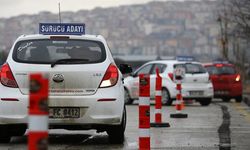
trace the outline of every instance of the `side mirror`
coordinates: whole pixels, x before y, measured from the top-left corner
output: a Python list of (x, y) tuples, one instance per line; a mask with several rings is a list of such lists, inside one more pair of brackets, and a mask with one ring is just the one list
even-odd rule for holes
[(137, 78), (137, 73), (131, 73), (131, 76), (135, 78), (136, 76)]
[(130, 66), (127, 64), (121, 64), (120, 63), (119, 68), (122, 74), (128, 74), (132, 73), (132, 69), (131, 66)]

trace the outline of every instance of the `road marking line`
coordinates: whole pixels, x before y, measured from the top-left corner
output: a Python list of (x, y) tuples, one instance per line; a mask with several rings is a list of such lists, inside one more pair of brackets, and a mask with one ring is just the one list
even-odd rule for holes
[(232, 105), (242, 116), (243, 114), (243, 116), (245, 119), (246, 120), (249, 122), (250, 122), (250, 113), (245, 109), (248, 107), (244, 107), (242, 104), (238, 103), (233, 103)]

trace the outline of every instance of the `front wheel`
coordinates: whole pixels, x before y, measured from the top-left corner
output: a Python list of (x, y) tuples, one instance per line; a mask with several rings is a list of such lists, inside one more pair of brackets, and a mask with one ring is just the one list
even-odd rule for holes
[(9, 143), (11, 139), (11, 137), (7, 136), (5, 137), (0, 137), (0, 143)]
[(121, 124), (119, 125), (112, 126), (107, 130), (108, 136), (109, 134), (109, 139), (110, 143), (115, 144), (123, 144), (124, 140), (124, 134), (126, 126), (126, 108), (124, 107), (123, 115)]
[(162, 89), (162, 104), (164, 105), (171, 106), (173, 101), (171, 100), (170, 95), (167, 89), (163, 88), (165, 89)]
[(205, 98), (207, 99), (203, 99), (199, 100), (199, 102), (202, 106), (206, 106), (210, 105), (210, 104), (212, 100), (211, 98)]
[(0, 126), (0, 143), (9, 143), (11, 139), (11, 135), (8, 133), (9, 131), (7, 127), (8, 126), (2, 125), (4, 126)]

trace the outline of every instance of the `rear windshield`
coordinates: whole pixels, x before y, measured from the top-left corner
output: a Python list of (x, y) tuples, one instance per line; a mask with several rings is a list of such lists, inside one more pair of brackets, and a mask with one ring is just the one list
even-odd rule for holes
[(217, 67), (215, 66), (210, 66), (206, 67), (206, 68), (209, 73), (209, 74), (216, 75), (231, 75), (236, 74), (236, 71), (234, 67), (228, 66)]
[(63, 59), (83, 59), (86, 61), (80, 61), (78, 62), (76, 61), (70, 63), (77, 64), (96, 63), (104, 61), (106, 57), (105, 49), (103, 44), (102, 43), (102, 42), (86, 40), (75, 40), (71, 39), (63, 40), (56, 40), (44, 39), (42, 40), (33, 40), (21, 41), (16, 44), (14, 50), (13, 55), (13, 59), (18, 62), (28, 63), (45, 64), (50, 64), (58, 60)]
[(202, 65), (198, 64), (186, 63), (188, 64), (177, 64), (174, 66), (175, 68), (179, 67), (183, 67), (185, 70), (187, 74), (199, 74), (206, 73), (206, 70)]

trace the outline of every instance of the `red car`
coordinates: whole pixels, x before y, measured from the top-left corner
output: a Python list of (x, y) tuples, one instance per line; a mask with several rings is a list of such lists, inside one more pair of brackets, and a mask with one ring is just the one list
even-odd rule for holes
[(229, 102), (233, 97), (236, 101), (237, 102), (241, 102), (242, 100), (242, 86), (241, 77), (239, 73), (238, 74), (235, 67), (233, 64), (225, 63), (212, 63), (210, 64), (205, 64), (204, 67), (206, 68), (210, 75), (210, 78), (213, 84), (214, 90), (214, 97), (216, 98), (220, 98), (225, 102)]

